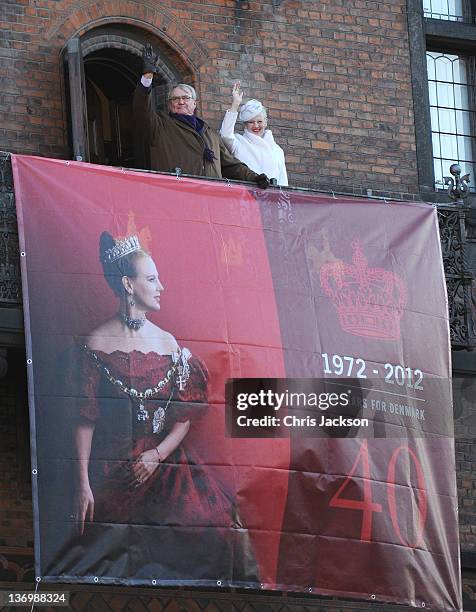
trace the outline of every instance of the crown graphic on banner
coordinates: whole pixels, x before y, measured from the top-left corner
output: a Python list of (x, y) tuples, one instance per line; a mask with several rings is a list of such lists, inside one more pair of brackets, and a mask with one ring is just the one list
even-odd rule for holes
[(400, 335), (400, 321), (407, 298), (406, 288), (402, 279), (395, 273), (379, 268), (369, 268), (367, 259), (358, 240), (353, 240), (352, 245), (353, 253), (351, 265), (341, 261), (324, 263), (320, 271), (320, 284), (336, 308), (342, 329), (354, 335), (384, 339), (398, 339)]

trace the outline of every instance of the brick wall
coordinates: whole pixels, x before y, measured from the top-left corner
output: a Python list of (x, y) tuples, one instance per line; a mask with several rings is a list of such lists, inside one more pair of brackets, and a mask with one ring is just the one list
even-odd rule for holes
[(409, 57), (404, 0), (383, 3), (372, 0), (286, 0), (277, 8), (271, 0), (249, 2), (250, 10), (237, 10), (235, 0), (211, 0), (207, 2), (176, 0), (87, 0), (80, 5), (70, 0), (4, 0), (0, 5), (0, 149), (51, 156), (68, 156), (60, 51), (71, 36), (84, 33), (94, 25), (116, 22), (145, 26), (168, 45), (172, 55), (183, 59), (194, 75), (201, 99), (201, 113), (216, 127), (229, 104), (231, 85), (236, 78), (241, 80), (247, 96), (260, 98), (269, 109), (270, 125), (286, 154), (292, 184), (347, 191), (372, 189), (397, 194), (417, 193), (417, 184)]

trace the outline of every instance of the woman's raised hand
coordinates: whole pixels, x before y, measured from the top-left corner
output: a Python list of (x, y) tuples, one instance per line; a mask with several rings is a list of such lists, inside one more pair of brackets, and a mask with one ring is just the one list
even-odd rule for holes
[(243, 92), (241, 89), (241, 85), (240, 81), (238, 81), (233, 85), (232, 92), (232, 103), (231, 110), (235, 111), (236, 112), (241, 104), (243, 99)]
[(86, 520), (92, 521), (94, 516), (94, 499), (92, 491), (89, 485), (81, 485), (78, 491), (76, 501), (75, 508), (76, 514), (72, 515), (76, 520), (78, 532), (82, 536), (84, 532), (84, 524)]

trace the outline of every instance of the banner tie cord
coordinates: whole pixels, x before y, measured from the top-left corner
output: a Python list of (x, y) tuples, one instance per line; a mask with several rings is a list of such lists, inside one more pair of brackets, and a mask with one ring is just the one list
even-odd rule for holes
[(35, 597), (37, 593), (40, 581), (41, 581), (41, 577), (36, 577), (36, 583), (35, 592), (30, 612), (33, 612), (35, 603)]

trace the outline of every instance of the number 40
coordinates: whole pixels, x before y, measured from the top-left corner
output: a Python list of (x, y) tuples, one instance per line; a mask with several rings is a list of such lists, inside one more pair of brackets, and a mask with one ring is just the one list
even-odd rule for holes
[[(423, 471), (420, 463), (415, 453), (407, 445), (400, 445), (393, 453), (390, 459), (387, 474), (387, 499), (391, 520), (394, 530), (402, 544), (410, 548), (415, 548), (421, 543), (427, 515), (427, 498)], [(368, 442), (364, 441), (349, 474), (332, 498), (329, 504), (332, 507), (345, 509), (360, 510), (362, 514), (361, 541), (371, 542), (373, 512), (382, 512), (382, 505), (372, 501), (372, 490), (369, 457)], [(413, 461), (416, 470), (417, 478), (418, 511), (419, 515), (417, 534), (414, 543), (409, 543), (403, 538), (398, 521), (396, 501), (396, 489), (395, 476), (397, 460), (402, 452), (406, 452)], [(351, 481), (360, 461), (362, 462), (363, 474), (363, 500), (344, 499), (341, 495)]]

